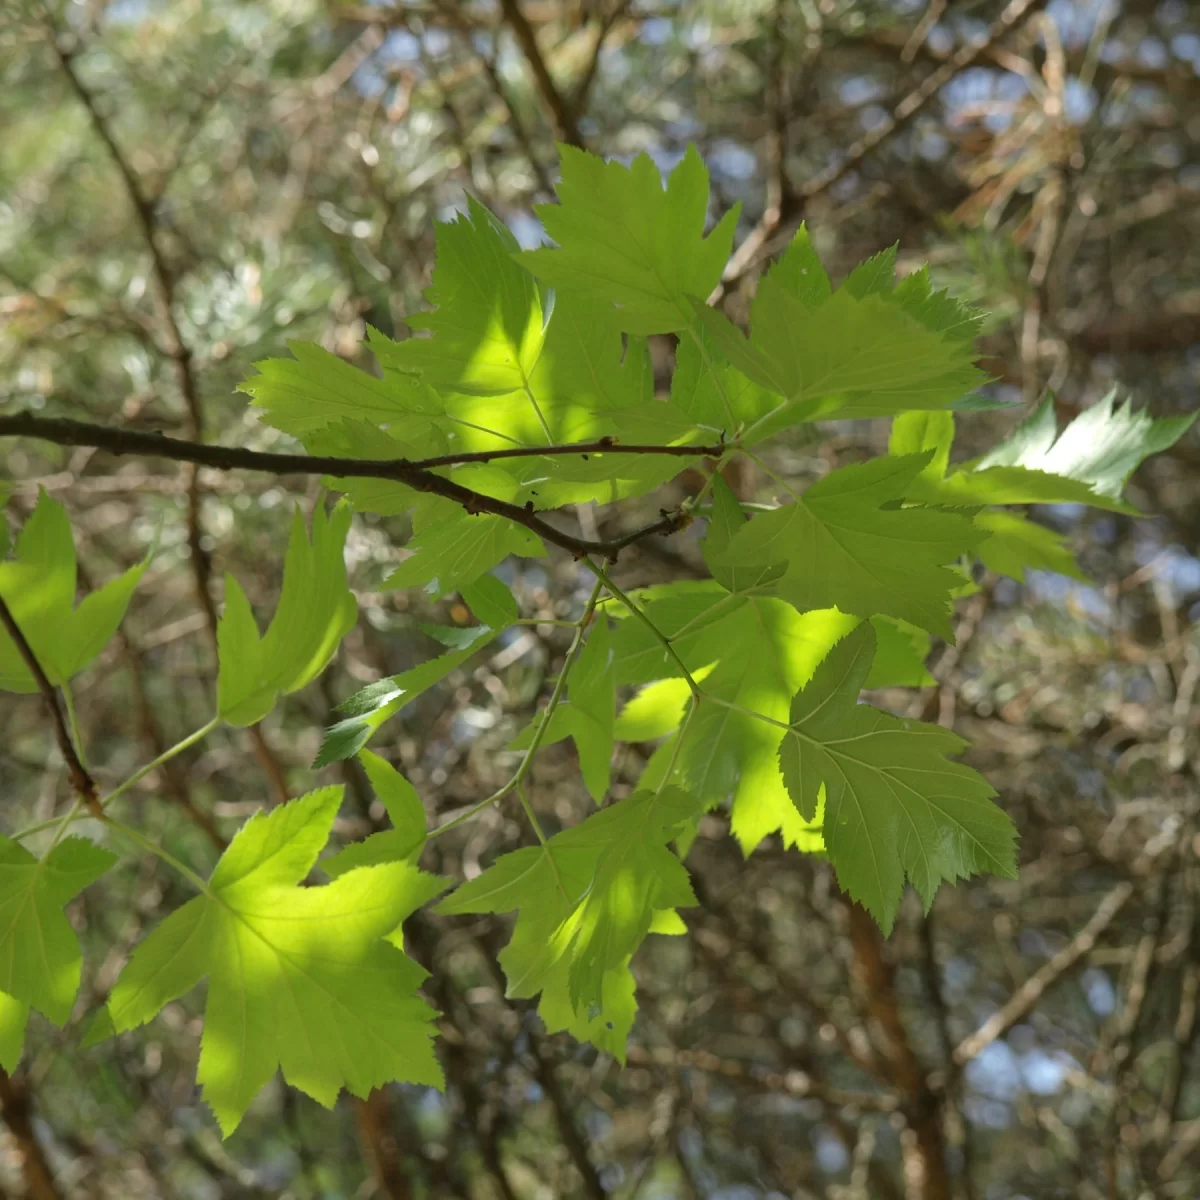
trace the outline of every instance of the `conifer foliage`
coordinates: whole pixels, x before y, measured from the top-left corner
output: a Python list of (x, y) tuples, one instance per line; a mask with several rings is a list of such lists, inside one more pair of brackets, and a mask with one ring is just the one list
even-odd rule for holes
[[(632, 961), (649, 934), (683, 934), (679, 910), (697, 904), (685, 860), (700, 817), (721, 808), (746, 854), (772, 833), (801, 852), (827, 854), (842, 888), (890, 931), (907, 880), (928, 906), (940, 886), (980, 872), (1013, 874), (1017, 833), (986, 780), (958, 759), (966, 743), (951, 732), (860, 703), (863, 689), (923, 686), (932, 638), (952, 639), (954, 600), (970, 592), (977, 563), (1020, 580), (1028, 567), (1080, 574), (1063, 540), (1010, 506), (1081, 503), (1131, 514), (1123, 486), (1145, 456), (1171, 446), (1191, 421), (1154, 418), (1108, 397), (1059, 431), (1049, 401), (983, 459), (951, 466), (955, 422), (980, 406), (973, 342), (981, 318), (917, 273), (896, 282), (894, 250), (879, 254), (833, 285), (802, 228), (760, 282), (745, 334), (707, 302), (731, 254), (736, 212), (709, 226), (708, 172), (693, 148), (664, 181), (645, 155), (626, 167), (564, 146), (559, 201), (538, 210), (554, 245), (522, 252), (505, 226), (477, 202), (440, 230), (428, 312), (412, 315), (413, 338), (368, 337), (379, 371), (369, 374), (310, 344), (263, 364), (243, 386), (264, 421), (298, 441), (339, 503), (290, 528), (281, 598), (264, 633), (235, 577), (226, 579), (213, 721), (167, 753), (177, 753), (221, 724), (251, 725), (324, 671), (357, 616), (342, 551), (355, 512), (410, 513), (413, 535), (387, 586), (461, 596), (477, 624), (435, 631), (446, 653), (350, 697), (315, 766), (358, 755), (394, 827), (324, 856), (342, 796), (327, 786), (246, 822), (207, 880), (118, 818), (121, 799), (149, 767), (105, 793), (83, 787), (68, 812), (0, 839), (0, 1065), (15, 1065), (31, 1008), (60, 1026), (72, 1015), (82, 954), (62, 908), (131, 850), (160, 854), (196, 891), (137, 945), (86, 1036), (90, 1043), (152, 1021), (164, 1005), (208, 980), (198, 1081), (226, 1135), (274, 1072), (324, 1104), (393, 1080), (440, 1085), (433, 1011), (419, 993), (425, 972), (404, 953), (403, 920), (436, 900), (442, 913), (515, 913), (501, 961), (511, 997), (536, 997), (544, 1022), (621, 1058), (637, 1011)], [(466, 882), (430, 876), (418, 864), (430, 830), (416, 790), (368, 744), (397, 712), (521, 618), (517, 601), (493, 571), (505, 558), (545, 556), (551, 543), (574, 555), (595, 581), (553, 691), (517, 741), (513, 776), (476, 806), (521, 803), (531, 838)], [(145, 564), (75, 602), (76, 554), (65, 510), (45, 494), (15, 540), (0, 538), (0, 688), (70, 700), (70, 684), (116, 632)], [(838, 468), (805, 488), (778, 476), (779, 506), (742, 506), (720, 469), (767, 442), (812, 422), (883, 417), (893, 425), (887, 454)], [(207, 454), (205, 448), (34, 417), (0, 419), (0, 432), (216, 464), (297, 470), (297, 456)], [(623, 546), (701, 521), (708, 576), (624, 593), (609, 573)], [(595, 812), (547, 838), (524, 791), (540, 748), (570, 738)], [(604, 542), (579, 536), (561, 509), (587, 501), (618, 506), (692, 469), (706, 482), (657, 521)], [(620, 741), (657, 744), (632, 794), (611, 795), (613, 748)], [(678, 338), (671, 392), (657, 397), (647, 337)]]

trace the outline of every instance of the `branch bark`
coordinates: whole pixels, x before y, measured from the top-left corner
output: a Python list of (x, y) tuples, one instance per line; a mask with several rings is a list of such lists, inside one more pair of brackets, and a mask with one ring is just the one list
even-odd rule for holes
[(21, 657), (31, 672), (50, 716), (56, 740), (67, 767), (73, 790), (94, 816), (102, 819), (103, 813), (94, 781), (82, 762), (75, 746), (55, 688), (51, 683), (32, 648), (4, 599), (0, 595), (0, 621), (16, 646)]
[(27, 1083), (0, 1070), (0, 1115), (12, 1134), (15, 1142), (27, 1200), (62, 1200), (62, 1194), (56, 1184), (53, 1172), (33, 1128), (31, 1099)]
[(265, 471), (277, 475), (301, 474), (393, 480), (420, 492), (440, 495), (462, 505), (470, 514), (489, 513), (510, 519), (578, 557), (593, 554), (609, 557), (647, 536), (674, 532), (686, 522), (684, 513), (665, 513), (660, 519), (613, 540), (582, 539), (556, 528), (535, 514), (531, 506), (524, 507), (477, 493), (437, 474), (429, 467), (501, 458), (598, 453), (658, 454), (682, 457), (718, 457), (726, 446), (626, 446), (603, 439), (593, 443), (484, 452), (422, 460), (366, 460), (252, 451), (91, 424), (60, 418), (44, 418), (25, 413), (0, 417), (0, 437), (28, 436), (64, 446), (86, 446), (116, 455), (134, 455), (163, 458), (226, 471), (235, 470)]
[(521, 9), (519, 0), (500, 0), (501, 13), (518, 43), (533, 76), (539, 94), (550, 115), (557, 140), (582, 149), (585, 143), (579, 130), (573, 105), (558, 87), (550, 73), (532, 26)]
[(849, 937), (853, 953), (853, 973), (864, 1007), (882, 1034), (884, 1052), (894, 1084), (904, 1097), (903, 1109), (915, 1140), (910, 1152), (905, 1155), (905, 1179), (907, 1191), (912, 1200), (952, 1200), (953, 1193), (946, 1161), (946, 1145), (942, 1125), (941, 1098), (931, 1086), (914, 1051), (899, 1010), (891, 964), (884, 957), (882, 935), (870, 915), (859, 905), (848, 901)]

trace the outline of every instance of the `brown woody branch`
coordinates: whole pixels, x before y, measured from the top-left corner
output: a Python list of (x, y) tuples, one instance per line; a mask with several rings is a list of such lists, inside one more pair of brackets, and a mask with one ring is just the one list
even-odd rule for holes
[(500, 0), (500, 8), (505, 22), (509, 27), (518, 43), (533, 76), (539, 94), (551, 117), (556, 140), (583, 149), (584, 142), (578, 126), (574, 106), (554, 81), (537, 41), (534, 30), (521, 8), (518, 0)]
[(32, 648), (4, 599), (0, 595), (0, 621), (16, 646), (20, 655), (32, 674), (49, 712), (57, 743), (68, 768), (71, 784), (78, 797), (94, 816), (102, 817), (103, 813), (94, 781), (83, 764), (74, 744), (55, 688), (51, 683)]
[(931, 1084), (919, 1062), (900, 1010), (893, 966), (885, 957), (881, 932), (866, 910), (856, 903), (845, 900), (849, 940), (853, 954), (851, 973), (864, 1008), (876, 1027), (893, 1084), (903, 1097), (902, 1108), (914, 1135), (914, 1143), (906, 1153), (905, 1171), (909, 1184), (908, 1194), (915, 1200), (951, 1200), (953, 1189), (948, 1171), (943, 1117), (944, 1098)]
[(26, 1079), (12, 1077), (0, 1068), (0, 1117), (8, 1127), (12, 1137), (27, 1200), (62, 1200), (63, 1195), (56, 1183), (52, 1166), (36, 1135), (30, 1085)]
[(722, 444), (702, 446), (665, 446), (625, 445), (603, 438), (591, 443), (478, 452), (413, 461), (398, 459), (371, 460), (265, 452), (193, 442), (152, 433), (123, 430), (60, 418), (46, 418), (23, 413), (0, 417), (0, 437), (28, 436), (64, 446), (85, 446), (117, 455), (136, 455), (162, 458), (225, 471), (236, 470), (264, 471), (276, 475), (302, 474), (392, 480), (420, 492), (435, 494), (454, 501), (473, 514), (488, 513), (510, 519), (578, 557), (593, 554), (609, 557), (648, 535), (672, 533), (683, 526), (683, 513), (664, 513), (660, 519), (616, 539), (599, 540), (577, 537), (553, 526), (535, 514), (530, 504), (524, 507), (477, 493), (435, 472), (431, 468), (503, 458), (600, 453), (654, 454), (682, 457), (719, 457), (727, 447)]

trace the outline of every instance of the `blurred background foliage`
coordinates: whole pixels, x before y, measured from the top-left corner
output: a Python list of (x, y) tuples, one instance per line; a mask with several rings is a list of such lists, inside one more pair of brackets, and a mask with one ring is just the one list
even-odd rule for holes
[[(556, 139), (624, 158), (644, 150), (666, 169), (695, 140), (712, 168), (717, 209), (745, 204), (724, 304), (741, 317), (761, 266), (804, 218), (833, 273), (896, 241), (903, 272), (931, 260), (937, 279), (990, 311), (982, 348), (997, 397), (1029, 405), (1051, 386), (1064, 419), (1118, 385), (1161, 414), (1200, 407), (1200, 10), (1181, 0), (416, 0), (356, 5), (304, 0), (7, 0), (0, 21), (0, 405), (269, 448), (288, 440), (256, 422), (233, 386), (289, 339), (312, 339), (356, 362), (366, 322), (400, 335), (429, 278), (434, 228), (475, 193), (531, 245), (556, 173)], [(636, 963), (642, 1007), (627, 1066), (543, 1031), (526, 1005), (506, 1002), (494, 961), (504, 928), (494, 920), (414, 918), (410, 937), (442, 1016), (446, 1096), (398, 1086), (326, 1111), (273, 1085), (224, 1145), (194, 1088), (199, 1002), (191, 996), (139, 1033), (84, 1053), (78, 1030), (33, 1025), (22, 1070), (0, 1078), (0, 1193), (42, 1200), (71, 1197), (767, 1198), (1182, 1200), (1200, 1195), (1198, 684), (1200, 680), (1200, 443), (1195, 436), (1137, 474), (1131, 494), (1153, 519), (1039, 509), (1036, 518), (1069, 535), (1090, 581), (1031, 573), (1023, 583), (987, 578), (962, 608), (957, 646), (934, 651), (935, 687), (885, 702), (961, 730), (1023, 833), (1020, 881), (977, 880), (943, 892), (928, 917), (910, 902), (890, 942), (838, 894), (825, 863), (766, 844), (746, 862), (714, 814), (689, 858), (702, 900), (686, 938), (656, 939)], [(87, 589), (159, 547), (121, 636), (79, 684), (79, 705), (95, 772), (109, 783), (208, 719), (213, 687), (212, 611), (223, 571), (234, 571), (262, 613), (274, 606), (290, 507), (321, 502), (317, 489), (10, 442), (11, 520), (20, 525), (42, 486), (70, 507)], [(355, 769), (309, 769), (332, 705), (364, 683), (432, 656), (424, 597), (376, 590), (408, 532), (403, 518), (359, 517), (348, 548), (362, 616), (330, 673), (251, 731), (222, 731), (144, 783), (131, 801), (142, 828), (203, 869), (248, 813), (322, 782), (347, 782), (342, 835), (362, 836), (382, 815)], [(393, 720), (374, 745), (413, 779), (433, 819), (454, 813), (508, 776), (506, 745), (562, 662), (565, 632), (548, 623), (520, 628)], [(188, 893), (151, 859), (112, 871), (71, 912), (88, 949), (80, 1016), (105, 993), (131, 944)], [(38, 704), (0, 697), (6, 827), (47, 816), (68, 792)], [(429, 850), (424, 866), (456, 876), (529, 836), (510, 811), (495, 811)], [(887, 429), (856, 422), (777, 449), (775, 468), (801, 475), (883, 449)], [(568, 557), (509, 572), (525, 612), (551, 621), (579, 613), (581, 581)], [(552, 826), (576, 820), (587, 804), (568, 742), (540, 755), (533, 800)], [(622, 556), (619, 581), (630, 587), (697, 572), (696, 529)], [(1015, 420), (1006, 412), (962, 417), (956, 456), (979, 452)], [(627, 789), (650, 747), (624, 747), (615, 778)], [(746, 472), (735, 482), (743, 499), (771, 499), (771, 480)], [(613, 528), (635, 514), (580, 510), (583, 526)], [(673, 347), (656, 340), (664, 385)], [(439, 618), (468, 619), (452, 600)]]

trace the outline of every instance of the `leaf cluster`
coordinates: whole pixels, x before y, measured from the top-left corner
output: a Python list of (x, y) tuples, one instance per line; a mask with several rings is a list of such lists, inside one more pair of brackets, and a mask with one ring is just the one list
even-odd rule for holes
[[(701, 519), (708, 578), (622, 592), (607, 561), (583, 558), (596, 582), (550, 697), (512, 746), (518, 763), (509, 781), (476, 809), (518, 797), (529, 815), (531, 843), (499, 858), (440, 902), (443, 914), (517, 913), (501, 962), (512, 997), (536, 997), (543, 1021), (622, 1058), (636, 1009), (632, 960), (648, 935), (683, 932), (678, 910), (697, 904), (684, 861), (703, 814), (721, 809), (746, 855), (768, 837), (829, 859), (842, 887), (890, 931), (907, 880), (928, 906), (939, 886), (981, 871), (1014, 872), (1016, 831), (986, 780), (958, 760), (966, 745), (956, 734), (859, 702), (863, 690), (926, 686), (932, 641), (954, 639), (953, 607), (981, 567), (1020, 579), (1029, 568), (1080, 574), (1065, 541), (1029, 517), (1029, 505), (1084, 504), (1132, 515), (1122, 490), (1138, 463), (1181, 437), (1190, 418), (1156, 419), (1107, 397), (1058, 432), (1052, 398), (982, 459), (952, 464), (956, 415), (980, 406), (973, 342), (981, 316), (933, 286), (926, 270), (896, 281), (894, 249), (874, 256), (835, 287), (803, 228), (758, 285), (746, 336), (708, 301), (730, 254), (737, 212), (709, 225), (708, 173), (692, 148), (666, 181), (645, 155), (626, 166), (564, 147), (559, 202), (538, 210), (553, 246), (522, 252), (503, 223), (476, 202), (440, 229), (428, 311), (410, 316), (411, 338), (367, 337), (378, 368), (369, 373), (313, 345), (297, 344), (242, 385), (263, 419), (317, 456), (428, 461), (462, 500), (388, 479), (328, 475), (326, 485), (346, 499), (292, 522), (278, 604), (264, 634), (236, 577), (226, 579), (213, 724), (252, 725), (323, 672), (357, 618), (343, 555), (354, 512), (410, 515), (412, 536), (384, 587), (461, 595), (478, 623), (429, 631), (445, 653), (353, 695), (326, 736), (316, 766), (358, 756), (393, 826), (320, 860), (342, 799), (326, 787), (245, 823), (206, 880), (108, 814), (139, 774), (106, 794), (99, 838), (126, 838), (183, 871), (198, 893), (139, 943), (89, 1032), (93, 1040), (135, 1028), (207, 978), (199, 1080), (224, 1132), (230, 1133), (274, 1071), (323, 1103), (394, 1080), (439, 1085), (432, 1011), (417, 993), (425, 972), (403, 952), (402, 921), (449, 886), (416, 867), (424, 843), (472, 814), (429, 831), (421, 797), (368, 742), (404, 707), (521, 619), (516, 599), (492, 572), (505, 558), (545, 556), (543, 537), (497, 505), (534, 513), (586, 503), (618, 506), (694, 469), (702, 479), (676, 514), (679, 526)], [(117, 860), (107, 847), (66, 833), (73, 809), (38, 856), (20, 844), (41, 827), (0, 842), (0, 1066), (15, 1063), (30, 1008), (59, 1025), (71, 1016), (82, 960), (62, 908)], [(0, 592), (53, 685), (66, 689), (113, 635), (147, 564), (138, 564), (76, 605), (75, 550), (65, 510), (44, 494), (0, 569)], [(889, 419), (888, 453), (833, 469), (807, 486), (775, 475), (759, 455), (765, 443), (824, 420)], [(548, 837), (528, 804), (524, 785), (540, 748), (570, 738), (596, 811)], [(778, 485), (773, 506), (747, 504), (721, 474), (737, 456), (749, 456)], [(0, 634), (0, 687), (29, 693), (38, 687), (12, 640)], [(675, 367), (668, 395), (656, 395), (648, 336), (675, 338)], [(613, 778), (614, 747), (623, 741), (651, 747), (633, 790)]]

